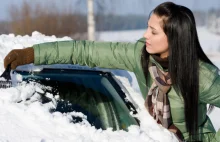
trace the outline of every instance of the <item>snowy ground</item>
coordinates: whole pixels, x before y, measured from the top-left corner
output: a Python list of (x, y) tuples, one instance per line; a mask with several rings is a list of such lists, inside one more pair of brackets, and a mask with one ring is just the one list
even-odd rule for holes
[[(0, 89), (0, 141), (5, 142), (9, 141), (12, 142), (60, 142), (64, 141), (95, 142), (99, 141), (108, 142), (118, 142), (127, 141), (131, 142), (142, 141), (176, 141), (175, 137), (165, 129), (160, 126), (158, 126), (145, 110), (143, 103), (144, 100), (138, 92), (138, 86), (133, 74), (122, 71), (123, 72), (114, 71), (119, 75), (128, 77), (128, 79), (118, 76), (118, 77), (128, 89), (139, 108), (139, 113), (137, 117), (141, 120), (141, 127), (131, 126), (128, 132), (122, 131), (118, 131), (114, 132), (110, 129), (104, 131), (99, 129), (98, 130), (88, 124), (86, 120), (82, 123), (78, 124), (74, 124), (70, 123), (71, 115), (83, 115), (81, 114), (77, 114), (73, 112), (68, 114), (54, 113), (48, 113), (49, 108), (54, 107), (52, 103), (42, 105), (39, 101), (31, 102), (39, 99), (37, 92), (41, 91), (41, 86), (32, 84), (25, 84), (21, 86), (7, 89)], [(62, 40), (69, 40), (70, 38), (66, 37), (59, 39), (54, 36), (49, 37), (36, 32), (35, 32), (30, 36), (16, 36), (12, 34), (8, 35), (0, 35), (0, 73), (4, 71), (3, 64), (3, 60), (7, 53), (13, 49), (18, 49), (31, 46), (34, 44), (51, 41)], [(131, 41), (133, 42), (142, 37), (144, 30), (140, 30), (136, 31), (112, 32), (99, 33), (99, 40), (120, 41)], [(219, 41), (219, 37), (210, 33), (204, 28), (199, 28), (200, 39), (203, 39), (202, 46), (204, 43), (204, 50), (210, 51), (211, 47), (214, 54), (220, 45)], [(213, 121), (216, 129), (220, 128), (220, 124), (217, 119), (220, 112), (217, 108), (211, 115)], [(215, 64), (219, 64), (218, 58), (215, 53)], [(19, 75), (14, 75), (12, 79), (19, 80)], [(31, 98), (32, 101), (25, 102), (26, 98)], [(15, 103), (19, 101), (23, 101), (20, 103)]]

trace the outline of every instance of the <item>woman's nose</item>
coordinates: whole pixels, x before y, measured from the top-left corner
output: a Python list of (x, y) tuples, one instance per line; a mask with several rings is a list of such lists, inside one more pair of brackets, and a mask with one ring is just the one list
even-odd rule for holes
[(147, 29), (145, 33), (144, 32), (144, 37), (147, 39), (149, 39), (149, 33)]

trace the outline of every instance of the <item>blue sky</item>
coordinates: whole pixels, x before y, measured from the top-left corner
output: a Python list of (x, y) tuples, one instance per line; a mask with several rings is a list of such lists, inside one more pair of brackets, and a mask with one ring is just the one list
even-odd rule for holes
[[(164, 0), (95, 0), (98, 1), (102, 1), (102, 3), (106, 5), (105, 8), (108, 11), (112, 13), (121, 14), (147, 14), (156, 6), (162, 2), (166, 1)], [(207, 10), (214, 7), (216, 8), (220, 8), (220, 0), (170, 0), (170, 1), (186, 6), (191, 9)], [(31, 0), (31, 2), (36, 2), (47, 3), (51, 1), (56, 1), (59, 5), (60, 7), (64, 7), (64, 5), (68, 5), (70, 3), (74, 4), (73, 5), (74, 9), (80, 8), (81, 9), (86, 13), (86, 3), (85, 5), (86, 0)], [(8, 7), (12, 4), (14, 4), (20, 6), (23, 0), (2, 0), (0, 6), (0, 20), (4, 20), (9, 18), (8, 9)], [(78, 2), (78, 5), (75, 4)]]

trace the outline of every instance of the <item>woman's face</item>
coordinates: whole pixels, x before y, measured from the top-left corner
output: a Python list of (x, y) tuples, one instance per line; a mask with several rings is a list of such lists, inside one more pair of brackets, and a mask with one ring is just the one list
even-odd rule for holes
[(144, 35), (144, 36), (146, 39), (146, 51), (150, 54), (159, 54), (161, 58), (165, 58), (168, 57), (168, 40), (166, 35), (163, 30), (162, 26), (163, 22), (161, 17), (160, 19), (156, 14), (152, 14), (148, 22), (148, 26), (146, 31)]

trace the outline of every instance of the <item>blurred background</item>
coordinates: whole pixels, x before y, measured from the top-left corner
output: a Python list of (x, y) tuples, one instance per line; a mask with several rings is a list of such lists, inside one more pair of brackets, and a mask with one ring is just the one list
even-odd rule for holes
[[(150, 12), (153, 8), (165, 0), (8, 0), (6, 1), (1, 1), (0, 10), (0, 34), (6, 34), (13, 33), (19, 35), (31, 35), (33, 31), (37, 31), (46, 35), (54, 35), (58, 37), (67, 36), (71, 37), (74, 39), (88, 39), (87, 32), (88, 26), (87, 22), (88, 8), (88, 1), (93, 1), (95, 28), (96, 34), (95, 39), (99, 39), (97, 32), (104, 31), (113, 31), (145, 29), (146, 27), (147, 19)], [(194, 13), (196, 18), (197, 26), (207, 27), (208, 30), (216, 34), (220, 34), (220, 0), (213, 0), (209, 1), (205, 0), (173, 0), (172, 2), (186, 6), (191, 9)]]

